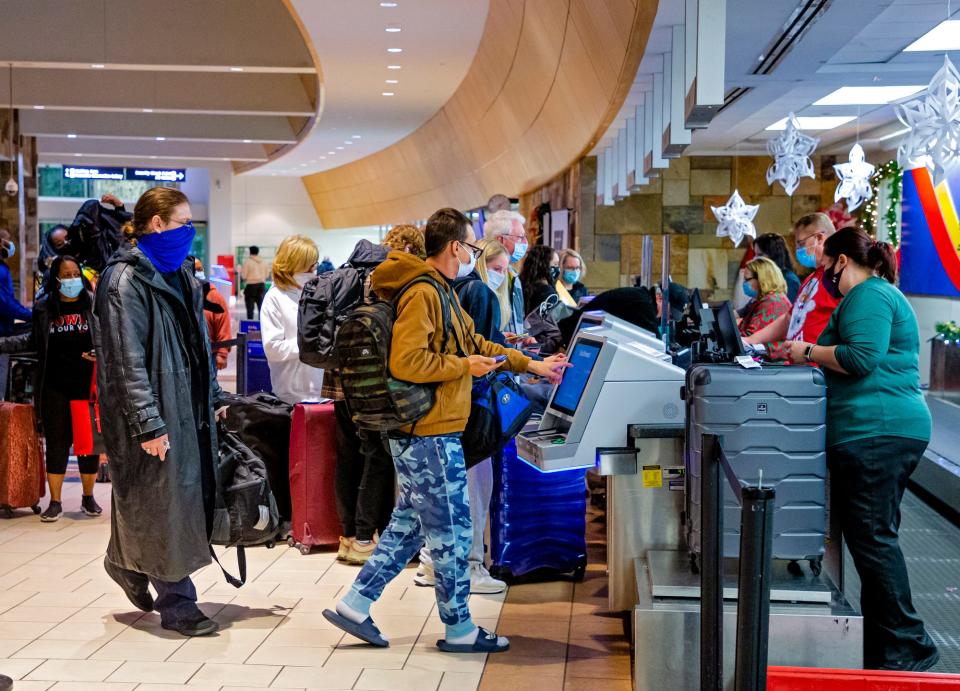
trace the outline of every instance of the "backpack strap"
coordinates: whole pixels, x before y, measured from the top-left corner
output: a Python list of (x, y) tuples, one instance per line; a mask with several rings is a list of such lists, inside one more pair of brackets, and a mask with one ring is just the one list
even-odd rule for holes
[(237, 588), (239, 588), (245, 584), (247, 577), (247, 566), (245, 552), (245, 547), (242, 545), (236, 545), (238, 565), (240, 577), (239, 579), (229, 574), (220, 562), (212, 544), (207, 546), (213, 559), (221, 569), (227, 582)]
[[(440, 351), (442, 355), (446, 350), (450, 332), (454, 331), (451, 316), (450, 307), (450, 297), (444, 288), (434, 279), (427, 275), (421, 275), (411, 281), (401, 288), (393, 300), (395, 308), (404, 294), (416, 284), (428, 284), (433, 286), (439, 294), (440, 298), (442, 315), (443, 327), (441, 346)], [(457, 342), (458, 350), (463, 357), (462, 350), (459, 346), (459, 341), (456, 337), (456, 333), (454, 332), (454, 337)]]

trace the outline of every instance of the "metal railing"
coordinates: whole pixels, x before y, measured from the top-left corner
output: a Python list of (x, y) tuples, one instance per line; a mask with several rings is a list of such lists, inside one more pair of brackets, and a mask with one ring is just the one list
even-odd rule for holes
[(718, 691), (723, 689), (723, 475), (741, 504), (741, 517), (736, 638), (735, 689), (739, 691), (761, 691), (766, 689), (771, 567), (775, 489), (749, 486), (740, 481), (723, 452), (721, 440), (717, 435), (704, 435), (702, 439), (701, 590), (700, 675), (702, 691)]

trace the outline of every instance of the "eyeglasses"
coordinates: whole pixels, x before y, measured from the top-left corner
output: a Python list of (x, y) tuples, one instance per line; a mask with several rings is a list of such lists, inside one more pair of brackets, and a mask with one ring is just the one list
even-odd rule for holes
[(747, 274), (744, 274), (744, 281), (747, 282), (758, 279), (756, 275), (752, 275), (748, 276)]
[(483, 249), (469, 243), (465, 242), (460, 242), (461, 245), (467, 247), (472, 254), (473, 254), (474, 258), (479, 258), (483, 252)]

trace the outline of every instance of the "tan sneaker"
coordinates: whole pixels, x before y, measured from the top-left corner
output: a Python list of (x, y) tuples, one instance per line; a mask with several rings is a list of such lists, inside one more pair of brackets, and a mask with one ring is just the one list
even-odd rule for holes
[(378, 536), (374, 534), (373, 539), (367, 544), (360, 543), (354, 537), (350, 542), (349, 550), (346, 559), (347, 563), (354, 565), (363, 565), (370, 557), (373, 553), (378, 543)]
[(340, 536), (339, 539), (339, 546), (337, 556), (337, 561), (347, 561), (350, 548), (353, 539)]

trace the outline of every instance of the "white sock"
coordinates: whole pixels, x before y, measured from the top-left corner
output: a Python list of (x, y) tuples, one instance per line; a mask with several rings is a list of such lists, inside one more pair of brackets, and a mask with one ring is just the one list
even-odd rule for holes
[(453, 645), (472, 645), (477, 641), (479, 634), (479, 628), (475, 627), (472, 632), (463, 636), (454, 638), (447, 638), (446, 643)]
[(339, 601), (336, 606), (336, 612), (343, 617), (357, 624), (361, 624), (367, 619), (369, 615), (362, 613), (346, 604), (342, 601)]

